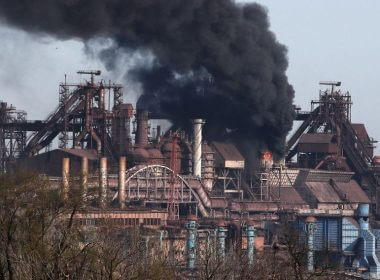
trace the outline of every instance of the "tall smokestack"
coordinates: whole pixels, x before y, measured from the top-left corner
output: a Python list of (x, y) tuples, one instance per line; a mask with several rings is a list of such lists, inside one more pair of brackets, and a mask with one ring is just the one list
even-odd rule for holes
[(204, 123), (205, 122), (201, 119), (194, 119), (193, 122), (193, 175), (197, 177), (201, 178), (201, 167), (202, 147), (202, 127)]
[(118, 193), (119, 205), (122, 210), (125, 206), (125, 185), (126, 167), (126, 158), (127, 157), (123, 156), (119, 158), (119, 175), (118, 188), (119, 186)]
[(161, 126), (159, 125), (157, 125), (156, 135), (156, 139), (159, 143), (161, 136)]
[(136, 145), (143, 147), (147, 145), (148, 143), (148, 111), (146, 110), (137, 110), (137, 117), (136, 115), (137, 120), (136, 139)]

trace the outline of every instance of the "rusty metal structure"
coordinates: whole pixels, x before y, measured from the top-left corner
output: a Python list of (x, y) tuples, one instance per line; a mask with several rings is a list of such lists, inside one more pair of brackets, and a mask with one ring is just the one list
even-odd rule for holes
[(326, 85), (331, 87), (321, 92), (320, 90), (319, 99), (311, 101), (311, 110), (308, 112), (298, 112), (297, 119), (304, 121), (289, 140), (287, 146), (287, 153), (286, 160), (289, 161), (297, 154), (297, 167), (318, 169), (333, 170), (350, 171), (354, 172), (354, 176), (371, 199), (374, 212), (378, 215), (380, 212), (379, 196), (378, 192), (380, 185), (378, 178), (379, 174), (374, 167), (373, 154), (375, 141), (369, 137), (363, 124), (355, 124), (351, 123), (351, 108), (352, 104), (350, 92), (342, 92), (337, 88), (342, 84), (339, 82), (321, 82), (322, 85)]
[(21, 154), (21, 157), (29, 157), (36, 154), (50, 143), (55, 138), (59, 135), (59, 147), (63, 149), (79, 147), (89, 149), (96, 149), (99, 154), (115, 158), (121, 153), (128, 149), (129, 142), (127, 138), (129, 134), (129, 123), (133, 113), (133, 108), (131, 104), (123, 104), (122, 97), (122, 86), (103, 81), (95, 84), (95, 76), (100, 75), (100, 71), (80, 71), (77, 73), (90, 76), (90, 80), (80, 84), (75, 84), (61, 83), (59, 89), (59, 104), (55, 111), (44, 121), (38, 122), (38, 126), (27, 125), (25, 122), (22, 126), (25, 130), (34, 132), (29, 135), (27, 143), (25, 148)]
[(25, 149), (27, 140), (26, 137), (26, 131), (22, 124), (26, 122), (27, 117), (27, 113), (25, 111), (17, 110), (13, 105), (9, 105), (5, 102), (0, 101), (0, 173), (5, 172), (16, 159), (18, 159)]
[[(202, 139), (203, 119), (192, 120), (193, 132), (189, 136), (179, 128), (162, 131), (159, 123), (155, 128), (148, 110), (134, 110), (131, 104), (124, 103), (121, 84), (95, 80), (101, 71), (78, 71), (90, 80), (78, 84), (61, 83), (59, 89), (59, 105), (45, 121), (26, 121), (26, 114), (2, 102), (0, 110), (0, 135), (1, 167), (3, 172), (18, 168), (29, 169), (48, 175), (53, 188), (60, 190), (65, 200), (70, 198), (70, 182), (77, 181), (88, 210), (78, 214), (77, 218), (83, 226), (97, 226), (106, 218), (113, 219), (116, 224), (124, 228), (143, 227), (158, 231), (161, 241), (166, 240), (175, 247), (173, 240), (189, 238), (187, 247), (195, 248), (198, 236), (200, 241), (208, 243), (209, 238), (218, 238), (218, 251), (222, 257), (226, 250), (243, 246), (249, 256), (249, 263), (253, 263), (255, 239), (269, 245), (273, 240), (273, 228), (282, 223), (292, 223), (302, 227), (315, 228), (315, 237), (307, 229), (311, 253), (328, 249), (339, 252), (339, 261), (344, 260), (352, 265), (352, 261), (345, 254), (355, 254), (353, 247), (347, 245), (346, 237), (373, 240), (376, 233), (360, 229), (354, 221), (361, 206), (371, 205), (371, 224), (376, 225), (375, 214), (379, 211), (377, 193), (379, 188), (380, 158), (373, 157), (374, 141), (368, 135), (364, 125), (351, 123), (351, 95), (339, 90), (340, 82), (323, 82), (329, 88), (320, 92), (319, 99), (311, 102), (311, 111), (298, 111), (296, 119), (303, 122), (287, 143), (287, 154), (283, 160), (274, 160), (269, 150), (257, 155), (258, 168), (253, 176), (247, 172), (246, 154), (231, 142), (207, 142)], [(42, 152), (57, 137), (60, 148)], [(188, 267), (194, 267), (196, 254), (188, 255)], [(380, 272), (380, 264), (366, 267)], [(309, 262), (309, 268), (313, 269), (313, 264)]]

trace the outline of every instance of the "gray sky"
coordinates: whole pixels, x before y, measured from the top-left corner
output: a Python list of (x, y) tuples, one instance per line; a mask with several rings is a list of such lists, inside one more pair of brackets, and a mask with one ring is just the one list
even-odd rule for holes
[[(272, 30), (280, 42), (288, 47), (289, 64), (288, 77), (296, 92), (295, 103), (305, 109), (310, 109), (310, 100), (318, 98), (319, 87), (318, 82), (322, 80), (334, 80), (342, 82), (342, 90), (350, 91), (354, 103), (352, 116), (353, 122), (364, 122), (371, 137), (380, 140), (380, 130), (377, 125), (380, 98), (377, 83), (380, 77), (380, 33), (378, 29), (380, 25), (380, 1), (359, 0), (291, 0), (287, 1), (271, 0), (258, 0), (268, 9)], [(78, 69), (102, 69), (106, 80), (111, 79), (121, 83), (121, 72), (108, 73), (100, 62), (84, 54), (84, 45), (77, 41), (58, 41), (48, 38), (38, 38), (0, 24), (0, 85), (0, 99), (13, 104), (19, 109), (27, 110), (29, 119), (44, 119), (46, 115), (54, 110), (58, 102), (58, 87), (66, 72), (69, 81), (78, 82), (80, 78), (75, 74)], [(129, 91), (125, 90), (125, 100), (133, 102), (137, 98)], [(376, 153), (380, 153), (379, 147)]]

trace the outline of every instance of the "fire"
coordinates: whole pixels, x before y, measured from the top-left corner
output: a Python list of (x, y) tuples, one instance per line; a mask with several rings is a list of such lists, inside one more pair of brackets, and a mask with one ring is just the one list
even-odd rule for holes
[(265, 152), (263, 152), (262, 155), (262, 160), (267, 161), (268, 161), (272, 160), (272, 156), (271, 152), (267, 151)]

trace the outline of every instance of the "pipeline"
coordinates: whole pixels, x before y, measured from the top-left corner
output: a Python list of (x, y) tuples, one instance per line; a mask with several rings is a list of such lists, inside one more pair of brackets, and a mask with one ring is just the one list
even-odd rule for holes
[(65, 202), (68, 198), (69, 186), (70, 160), (69, 158), (63, 158), (62, 161), (62, 198)]
[(187, 268), (193, 270), (195, 267), (196, 257), (196, 253), (197, 233), (197, 226), (198, 228), (197, 220), (196, 216), (192, 215), (189, 215), (188, 220), (188, 221), (185, 226), (186, 226), (188, 232), (187, 237), (186, 247), (187, 257)]
[(225, 224), (223, 221), (219, 221), (217, 230), (218, 246), (217, 245), (218, 258), (223, 261), (225, 260), (225, 247), (226, 235), (227, 229), (225, 228)]
[(198, 209), (201, 213), (203, 217), (209, 217), (209, 213), (208, 212), (201, 201), (200, 200), (197, 204)]
[(374, 234), (370, 231), (369, 226), (369, 204), (360, 204), (358, 208), (358, 215), (360, 228), (359, 235), (363, 242), (362, 242), (359, 254), (359, 264), (362, 266), (366, 266), (369, 270), (369, 276), (379, 280), (380, 276), (380, 263), (377, 257), (376, 252), (376, 239)]
[(254, 253), (255, 235), (255, 230), (253, 225), (252, 224), (248, 224), (247, 227), (247, 253), (248, 263), (249, 265), (253, 265), (254, 261)]
[(82, 197), (83, 201), (85, 201), (87, 196), (88, 184), (88, 158), (86, 157), (82, 157), (81, 164), (81, 183)]
[(316, 219), (313, 217), (307, 217), (305, 223), (305, 230), (307, 237), (307, 268), (309, 272), (313, 272), (314, 270), (314, 234), (316, 230)]
[(120, 208), (123, 209), (125, 208), (125, 185), (126, 167), (126, 158), (127, 157), (123, 156), (119, 158), (119, 171), (118, 182), (119, 188), (118, 192), (119, 204)]
[(106, 157), (102, 157), (100, 160), (99, 177), (99, 205), (102, 209), (103, 208), (106, 206), (107, 194), (107, 159)]
[(197, 193), (204, 206), (208, 208), (211, 208), (211, 201), (200, 180), (201, 179), (197, 179), (189, 178), (188, 180), (189, 184)]
[(102, 144), (101, 140), (97, 134), (96, 135), (95, 131), (92, 130), (91, 133), (92, 138), (94, 139), (97, 145), (97, 150), (98, 154), (100, 154), (102, 149)]

